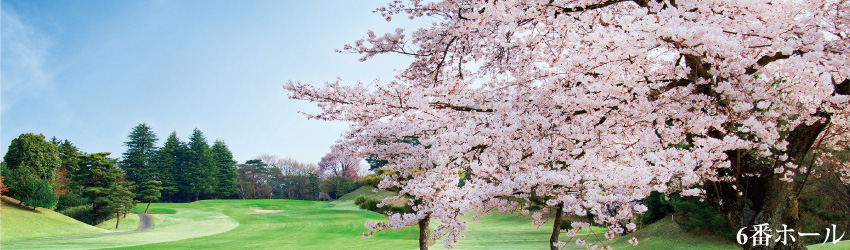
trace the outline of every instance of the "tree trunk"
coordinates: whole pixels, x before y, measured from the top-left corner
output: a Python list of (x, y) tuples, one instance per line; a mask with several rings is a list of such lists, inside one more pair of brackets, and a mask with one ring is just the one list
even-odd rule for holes
[(145, 214), (147, 214), (148, 211), (152, 201), (149, 201), (148, 205), (147, 205), (145, 210), (144, 213)]
[(563, 217), (563, 208), (565, 204), (561, 203), (555, 207), (556, 211), (555, 217), (554, 219), (552, 232), (550, 238), (550, 245), (549, 243), (550, 250), (560, 250), (556, 245), (559, 241), (559, 237), (561, 229), (561, 225)]
[(423, 219), (419, 221), (418, 226), (419, 224), (419, 249), (422, 250), (427, 250), (428, 248), (429, 239), (430, 233), (429, 227), (430, 221), (430, 213), (423, 218)]
[(116, 222), (115, 229), (118, 229), (119, 224), (120, 220), (120, 212), (116, 212)]
[[(741, 246), (745, 249), (768, 250), (794, 250), (807, 249), (797, 234), (802, 228), (802, 222), (800, 218), (798, 200), (796, 191), (799, 187), (797, 183), (782, 181), (778, 175), (773, 172), (775, 168), (786, 163), (778, 160), (777, 165), (765, 164), (755, 156), (742, 150), (726, 152), (731, 163), (734, 176), (737, 180), (733, 182), (705, 182), (706, 197), (725, 215), (727, 222), (736, 234), (736, 238), (739, 242), (746, 241)], [(799, 166), (803, 166), (803, 160), (811, 148), (818, 136), (826, 127), (827, 122), (821, 122), (810, 125), (802, 124), (795, 128), (788, 136), (786, 140), (789, 144), (786, 153), (789, 157), (789, 161)], [(755, 225), (766, 224), (766, 234), (771, 235), (767, 240), (767, 244), (759, 244), (755, 240), (761, 235), (757, 235)], [(788, 233), (776, 232), (789, 229)], [(795, 240), (791, 241), (790, 236), (794, 236)], [(781, 241), (787, 237), (785, 244)]]

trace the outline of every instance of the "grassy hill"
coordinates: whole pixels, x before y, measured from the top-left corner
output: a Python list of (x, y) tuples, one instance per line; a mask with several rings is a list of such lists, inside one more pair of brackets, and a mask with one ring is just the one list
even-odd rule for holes
[[(170, 207), (165, 214), (152, 214), (154, 229), (145, 232), (98, 237), (32, 242), (3, 243), (1, 248), (5, 250), (12, 249), (94, 249), (124, 247), (158, 243), (162, 242), (179, 241), (223, 233), (236, 228), (240, 224), (228, 216), (218, 212), (202, 209), (192, 209), (187, 207), (200, 205), (196, 203), (177, 203), (173, 204), (163, 204)], [(188, 244), (181, 249), (197, 249)]]
[(0, 241), (4, 242), (37, 239), (61, 237), (107, 233), (108, 231), (78, 221), (49, 209), (38, 208), (34, 211), (28, 207), (22, 207), (18, 206), (18, 201), (2, 195), (2, 206), (0, 209)]

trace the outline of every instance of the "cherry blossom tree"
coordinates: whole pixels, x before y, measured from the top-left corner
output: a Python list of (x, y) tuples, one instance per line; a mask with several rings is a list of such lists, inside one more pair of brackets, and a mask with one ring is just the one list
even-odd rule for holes
[[(561, 212), (578, 215), (593, 215), (597, 223), (609, 224), (608, 238), (624, 231), (619, 223), (647, 209), (636, 202), (654, 191), (703, 197), (725, 214), (729, 224), (737, 229), (763, 223), (801, 230), (797, 199), (801, 187), (820, 170), (850, 174), (850, 165), (831, 169), (820, 168), (819, 156), (848, 143), (850, 92), (850, 32), (850, 2), (838, 0), (737, 1), (559, 0), (527, 1), (395, 1), (376, 11), (390, 20), (397, 15), (435, 20), (432, 25), (410, 32), (400, 29), (380, 36), (369, 30), (367, 37), (344, 47), (343, 51), (361, 54), (364, 61), (379, 54), (394, 53), (409, 55), (415, 60), (391, 82), (343, 84), (340, 80), (319, 87), (292, 81), (283, 87), (292, 92), (291, 98), (314, 101), (323, 111), (308, 118), (347, 121), (352, 125), (339, 145), (355, 155), (387, 160), (380, 188), (398, 188), (401, 195), (411, 196), (415, 213), (391, 215), (389, 222), (366, 223), (370, 229), (399, 228), (417, 223), (427, 216), (442, 221), (429, 239), (443, 238), (446, 248), (459, 239), (466, 225), (458, 216), (471, 211), (482, 213), (519, 206), (523, 211), (522, 201), (537, 200)], [(786, 245), (744, 246), (755, 249), (804, 249), (799, 241)], [(534, 223), (541, 224), (542, 211), (533, 212)], [(396, 143), (407, 138), (417, 138), (419, 144)], [(553, 249), (565, 245), (552, 236)]]
[(360, 161), (363, 159), (348, 155), (340, 149), (332, 148), (332, 151), (323, 156), (318, 164), (320, 174), (325, 177), (330, 176), (345, 176), (356, 180), (358, 178), (358, 174), (361, 168)]

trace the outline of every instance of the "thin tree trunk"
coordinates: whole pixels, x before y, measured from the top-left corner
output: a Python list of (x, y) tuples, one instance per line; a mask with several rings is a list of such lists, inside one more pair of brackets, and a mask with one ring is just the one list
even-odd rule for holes
[(144, 213), (147, 214), (152, 201), (149, 201), (148, 205), (147, 205), (145, 210)]
[(550, 238), (550, 250), (556, 250), (560, 249), (555, 245), (559, 242), (559, 237), (561, 229), (561, 225), (563, 217), (563, 209), (564, 205), (565, 204), (561, 203), (559, 205), (555, 207), (556, 211), (555, 217), (554, 219), (552, 232)]
[(119, 213), (121, 212), (116, 212), (116, 222), (115, 229), (118, 229), (119, 224), (120, 220), (120, 215)]
[(430, 233), (429, 227), (430, 221), (430, 213), (423, 218), (423, 219), (419, 221), (418, 226), (419, 224), (419, 249), (422, 250), (427, 250), (428, 248), (429, 239)]

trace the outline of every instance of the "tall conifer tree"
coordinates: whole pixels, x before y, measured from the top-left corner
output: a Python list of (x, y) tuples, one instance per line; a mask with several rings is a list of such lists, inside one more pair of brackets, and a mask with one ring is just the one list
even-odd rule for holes
[(68, 183), (66, 183), (69, 192), (72, 192), (78, 194), (82, 194), (82, 189), (80, 184), (73, 181), (72, 175), (78, 167), (79, 155), (81, 153), (77, 147), (73, 145), (70, 141), (66, 139), (58, 145), (58, 149), (60, 162), (60, 166), (61, 172), (65, 173)]
[(186, 159), (187, 160), (186, 177), (189, 193), (194, 196), (194, 200), (198, 200), (201, 195), (210, 195), (213, 191), (212, 185), (215, 180), (214, 177), (213, 167), (214, 163), (210, 153), (209, 145), (206, 140), (201, 131), (196, 128), (193, 131), (188, 144), (189, 148)]
[(74, 182), (83, 184), (84, 190), (82, 195), (93, 203), (92, 213), (95, 217), (93, 222), (100, 222), (109, 217), (115, 212), (116, 208), (114, 201), (110, 198), (116, 189), (116, 185), (119, 185), (118, 181), (123, 177), (120, 169), (116, 168), (116, 160), (106, 157), (111, 153), (94, 153), (92, 154), (80, 155), (78, 168), (74, 171), (73, 176)]
[(236, 193), (237, 189), (238, 172), (235, 166), (236, 162), (233, 158), (232, 152), (228, 148), (224, 141), (220, 140), (216, 140), (211, 148), (211, 151), (214, 162), (214, 169), (217, 179), (213, 186), (214, 186), (216, 195), (220, 198), (226, 198)]
[(180, 196), (180, 191), (185, 190), (182, 186), (183, 169), (185, 164), (184, 156), (186, 152), (186, 145), (180, 141), (175, 132), (171, 132), (167, 138), (164, 144), (157, 152), (157, 180), (162, 182), (162, 191), (163, 198), (172, 201)]
[(156, 179), (155, 155), (156, 149), (155, 144), (158, 139), (152, 129), (146, 123), (140, 123), (132, 129), (127, 138), (129, 140), (123, 143), (127, 147), (127, 151), (123, 155), (123, 159), (120, 165), (124, 171), (126, 180), (135, 183), (140, 183), (152, 179)]

